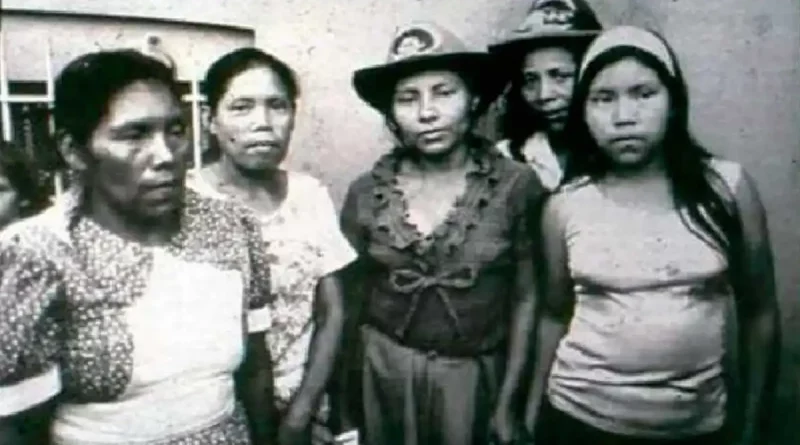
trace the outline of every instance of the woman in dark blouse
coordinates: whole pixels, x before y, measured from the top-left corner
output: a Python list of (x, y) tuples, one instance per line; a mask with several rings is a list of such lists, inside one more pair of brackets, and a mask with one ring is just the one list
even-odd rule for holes
[(534, 317), (535, 285), (531, 238), (543, 188), (531, 169), (502, 157), (486, 143), (471, 134), (473, 123), (497, 89), (484, 68), (487, 53), (470, 50), (450, 32), (430, 23), (415, 23), (399, 30), (391, 45), (388, 63), (355, 72), (354, 87), (361, 98), (382, 113), (399, 144), (350, 185), (341, 217), (343, 231), (361, 257), (349, 270), (351, 309), (358, 302), (360, 311), (348, 315), (358, 320), (362, 357), (343, 356), (350, 366), (361, 366), (362, 433), (367, 444), (453, 444), (510, 443), (514, 436), (512, 414), (518, 385), (524, 366)]

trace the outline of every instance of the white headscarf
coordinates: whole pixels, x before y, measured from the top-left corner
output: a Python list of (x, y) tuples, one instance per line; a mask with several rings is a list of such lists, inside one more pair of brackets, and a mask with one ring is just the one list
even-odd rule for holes
[(584, 55), (579, 72), (579, 78), (582, 78), (585, 73), (587, 67), (596, 59), (603, 54), (614, 48), (624, 46), (633, 47), (641, 50), (657, 58), (666, 68), (672, 76), (676, 76), (676, 64), (672, 57), (670, 52), (665, 43), (652, 32), (641, 28), (630, 26), (619, 26), (608, 30), (600, 34), (591, 44)]

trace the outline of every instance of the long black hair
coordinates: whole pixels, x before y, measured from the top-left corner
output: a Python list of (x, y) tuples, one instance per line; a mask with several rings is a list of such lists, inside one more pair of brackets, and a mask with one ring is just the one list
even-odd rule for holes
[(725, 251), (732, 266), (737, 263), (735, 259), (742, 239), (741, 223), (736, 209), (731, 207), (732, 199), (727, 199), (719, 184), (724, 184), (718, 174), (708, 166), (712, 156), (691, 134), (689, 128), (689, 98), (688, 89), (676, 56), (663, 37), (650, 30), (667, 48), (674, 70), (672, 75), (661, 60), (650, 53), (632, 46), (617, 46), (603, 53), (588, 64), (576, 85), (569, 115), (565, 130), (574, 141), (573, 154), (568, 161), (564, 181), (583, 176), (599, 179), (609, 172), (612, 167), (611, 161), (599, 147), (590, 132), (585, 119), (585, 107), (592, 81), (604, 68), (623, 59), (632, 58), (656, 72), (668, 91), (670, 100), (670, 114), (666, 134), (662, 143), (664, 164), (676, 207), (687, 211), (681, 213), (686, 226), (702, 239)]
[[(534, 134), (547, 129), (547, 122), (526, 100), (522, 94), (523, 82), (522, 68), (524, 59), (524, 55), (507, 60), (512, 71), (510, 84), (505, 95), (504, 105), (500, 121), (500, 129), (501, 137), (509, 140), (509, 151), (513, 159), (523, 162), (522, 148), (527, 140)], [(525, 54), (544, 48), (556, 47), (564, 49), (572, 54), (577, 67), (583, 53), (588, 45), (588, 41), (572, 42), (566, 42), (554, 39), (546, 39), (529, 49)]]
[[(547, 129), (547, 124), (543, 117), (532, 108), (524, 98), (522, 94), (523, 79), (522, 68), (525, 56), (534, 51), (545, 48), (563, 48), (573, 55), (577, 67), (591, 39), (580, 37), (574, 38), (554, 37), (542, 37), (517, 45), (517, 48), (499, 52), (498, 56), (510, 81), (505, 97), (505, 101), (500, 120), (500, 129), (501, 137), (509, 140), (509, 150), (512, 158), (523, 162), (522, 148), (529, 137), (536, 133)], [(584, 0), (573, 0), (575, 10), (571, 25), (572, 29), (578, 31), (602, 31), (602, 25), (590, 5)], [(540, 6), (534, 0), (528, 13)]]

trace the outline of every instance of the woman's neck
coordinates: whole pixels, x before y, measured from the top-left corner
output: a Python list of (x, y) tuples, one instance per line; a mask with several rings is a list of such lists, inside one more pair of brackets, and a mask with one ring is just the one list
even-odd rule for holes
[(285, 184), (283, 171), (277, 168), (273, 168), (260, 170), (248, 170), (238, 167), (230, 158), (223, 156), (218, 163), (214, 164), (210, 168), (219, 181), (225, 185), (242, 191), (246, 193), (255, 193), (259, 191), (266, 191), (273, 196), (278, 196), (283, 194)]
[(109, 231), (123, 238), (145, 245), (159, 245), (167, 243), (180, 229), (182, 208), (156, 218), (139, 218), (133, 217), (127, 212), (122, 211), (105, 199), (98, 199), (87, 191), (84, 208), (90, 218), (95, 222)]
[(644, 184), (656, 181), (662, 181), (667, 178), (667, 174), (665, 166), (662, 159), (657, 158), (640, 167), (627, 169), (625, 168), (612, 168), (608, 173), (607, 177), (613, 181), (624, 181), (629, 183)]
[(446, 153), (439, 155), (426, 155), (419, 152), (411, 158), (411, 164), (414, 169), (425, 175), (439, 175), (463, 170), (469, 162), (469, 150), (467, 144), (463, 143), (452, 149)]

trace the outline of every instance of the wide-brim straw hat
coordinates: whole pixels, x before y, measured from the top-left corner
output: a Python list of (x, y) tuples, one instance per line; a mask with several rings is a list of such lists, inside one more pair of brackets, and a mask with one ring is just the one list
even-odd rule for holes
[(352, 79), (355, 90), (360, 98), (381, 112), (385, 112), (390, 103), (397, 83), (404, 78), (421, 72), (433, 70), (449, 70), (471, 79), (476, 94), (480, 97), (482, 111), (501, 91), (502, 86), (495, 73), (488, 65), (492, 59), (488, 51), (469, 48), (463, 41), (450, 31), (436, 24), (428, 22), (416, 22), (399, 28), (392, 39), (387, 58), (385, 63), (356, 70)]
[(489, 50), (495, 57), (518, 58), (536, 48), (546, 46), (569, 46), (573, 47), (586, 46), (602, 31), (602, 27), (590, 6), (583, 0), (534, 0), (524, 20), (516, 27), (506, 32), (501, 33), (494, 44), (490, 45)]

